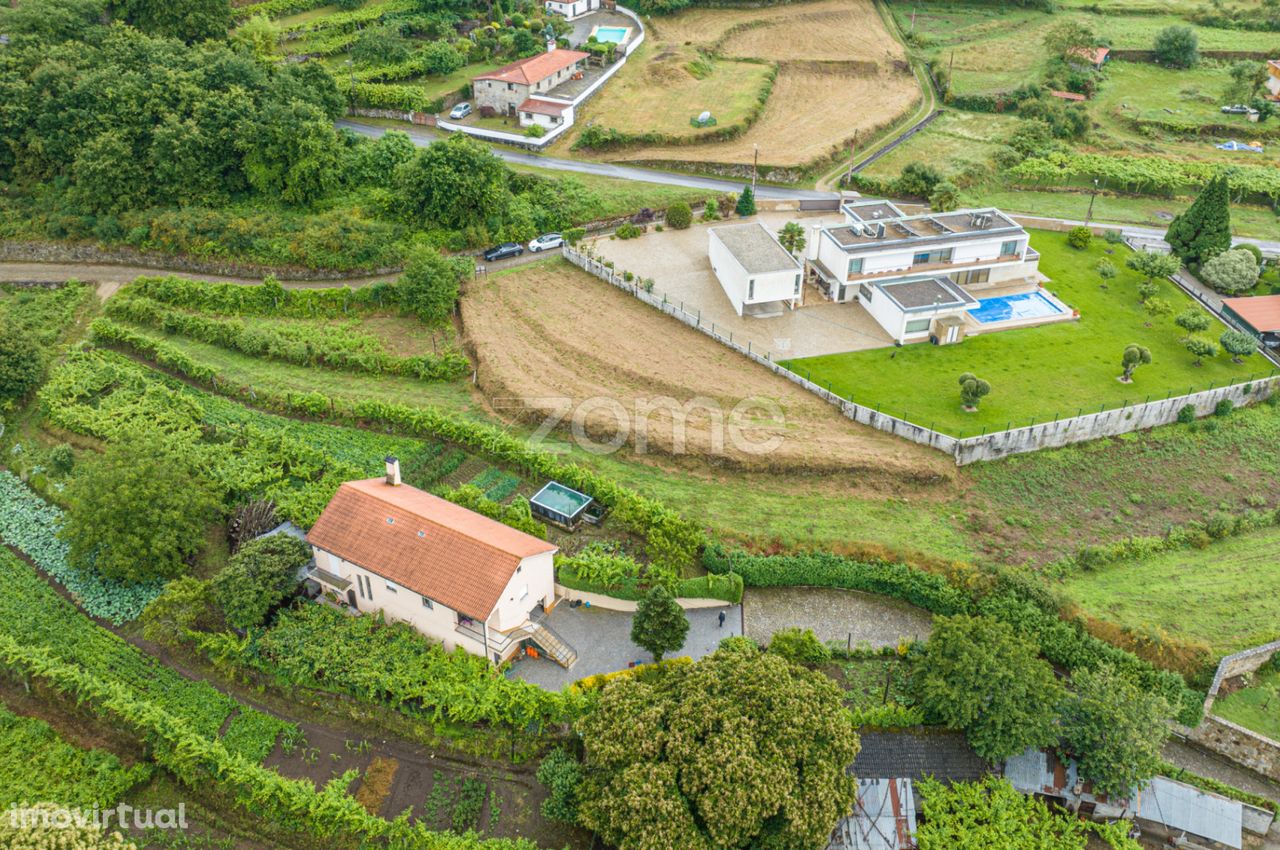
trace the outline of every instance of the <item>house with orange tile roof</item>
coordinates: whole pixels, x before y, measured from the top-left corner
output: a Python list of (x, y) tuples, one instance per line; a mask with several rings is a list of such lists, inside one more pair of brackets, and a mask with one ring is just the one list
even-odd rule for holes
[(308, 577), (321, 587), (329, 600), (361, 612), (381, 612), (388, 620), (406, 622), (450, 651), (458, 647), (499, 664), (532, 646), (568, 667), (577, 659), (575, 651), (539, 621), (555, 604), (553, 544), (401, 482), (398, 459), (388, 457), (386, 477), (343, 483), (306, 536), (314, 551), (316, 565)]
[(551, 42), (546, 51), (514, 62), (488, 73), (475, 76), (472, 84), (475, 103), (482, 112), (489, 109), (498, 114), (524, 117), (523, 113), (534, 113), (532, 104), (559, 105), (538, 96), (543, 95), (582, 72), (590, 55), (585, 52), (558, 48)]

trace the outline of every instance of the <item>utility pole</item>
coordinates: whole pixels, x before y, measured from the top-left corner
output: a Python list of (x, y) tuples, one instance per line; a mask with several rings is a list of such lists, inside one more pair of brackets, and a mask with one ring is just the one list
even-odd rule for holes
[(1085, 224), (1088, 225), (1091, 219), (1095, 200), (1099, 189), (1099, 178), (1094, 178), (1094, 189), (1091, 195), (1090, 203), (1085, 218)]
[(758, 144), (754, 144), (753, 168), (752, 179), (752, 196), (754, 201), (756, 193), (756, 189), (758, 165)]

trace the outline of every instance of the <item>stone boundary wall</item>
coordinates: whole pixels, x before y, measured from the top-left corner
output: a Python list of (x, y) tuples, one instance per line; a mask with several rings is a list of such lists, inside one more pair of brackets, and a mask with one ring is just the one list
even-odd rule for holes
[(627, 282), (621, 273), (564, 245), (563, 256), (575, 265), (699, 331), (814, 394), (838, 408), (848, 419), (954, 456), (958, 466), (988, 460), (1170, 424), (1177, 419), (1178, 411), (1188, 403), (1195, 407), (1197, 417), (1210, 414), (1219, 401), (1229, 398), (1237, 407), (1267, 399), (1280, 381), (1274, 374), (1258, 380), (1086, 414), (967, 438), (954, 437), (846, 400), (771, 360), (770, 352), (754, 351), (749, 341), (745, 347), (710, 322), (702, 323), (700, 315), (687, 313), (680, 305), (647, 291), (635, 282)]
[(1193, 729), (1186, 729), (1182, 732), (1193, 743), (1250, 769), (1272, 780), (1280, 781), (1280, 742), (1210, 713), (1222, 684), (1227, 679), (1256, 671), (1280, 651), (1280, 640), (1247, 649), (1225, 657), (1220, 661), (1204, 704), (1204, 714), (1201, 723)]
[(368, 270), (343, 271), (311, 269), (299, 266), (283, 266), (277, 267), (179, 254), (145, 252), (129, 247), (104, 247), (94, 243), (49, 242), (32, 240), (0, 240), (0, 262), (23, 262), (56, 264), (73, 263), (132, 266), (154, 269), (158, 272), (181, 271), (230, 277), (257, 278), (274, 275), (282, 281), (322, 281), (383, 276), (398, 273), (403, 267), (385, 267)]

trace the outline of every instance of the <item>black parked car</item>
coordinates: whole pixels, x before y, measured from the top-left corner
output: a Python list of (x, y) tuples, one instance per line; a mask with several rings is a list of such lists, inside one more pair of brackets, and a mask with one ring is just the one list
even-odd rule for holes
[(491, 248), (484, 252), (483, 256), (485, 261), (490, 262), (519, 256), (524, 253), (524, 247), (516, 243), (510, 242), (506, 242)]

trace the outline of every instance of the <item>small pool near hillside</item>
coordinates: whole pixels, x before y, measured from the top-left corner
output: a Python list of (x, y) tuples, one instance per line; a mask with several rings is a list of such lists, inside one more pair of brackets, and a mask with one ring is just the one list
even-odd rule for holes
[(1065, 312), (1064, 308), (1039, 290), (1019, 294), (979, 299), (979, 306), (968, 313), (979, 323), (986, 324), (1015, 320), (1023, 320), (1056, 316)]
[(598, 42), (620, 44), (628, 40), (631, 28), (620, 26), (598, 26), (593, 29), (591, 35), (595, 37)]

